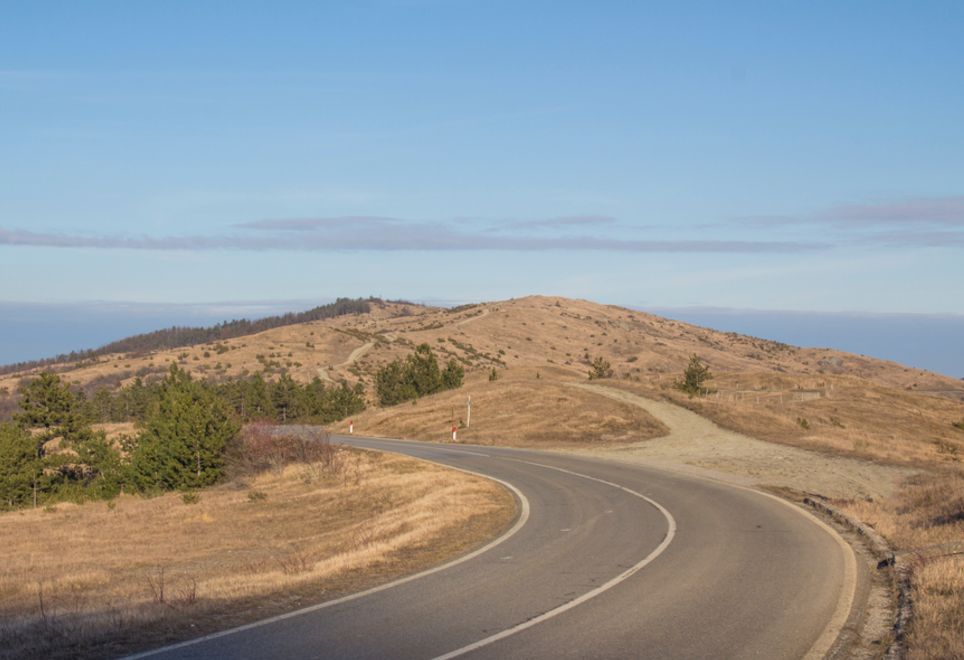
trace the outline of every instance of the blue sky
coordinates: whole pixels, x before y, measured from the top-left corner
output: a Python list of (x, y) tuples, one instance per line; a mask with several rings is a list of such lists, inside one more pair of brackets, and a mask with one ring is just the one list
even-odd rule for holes
[[(156, 326), (307, 307), (342, 296), (380, 296), (446, 304), (546, 294), (652, 309), (673, 309), (780, 314), (792, 328), (795, 311), (834, 321), (841, 343), (853, 316), (920, 324), (964, 324), (964, 121), (964, 4), (958, 2), (668, 3), (471, 2), (443, 1), (301, 2), (3, 2), (0, 26), (0, 305), (3, 315), (0, 363), (104, 344), (139, 318)], [(918, 366), (964, 376), (963, 351), (953, 343), (924, 347)], [(37, 329), (68, 310), (77, 318), (44, 343)], [(907, 360), (884, 345), (878, 357)]]

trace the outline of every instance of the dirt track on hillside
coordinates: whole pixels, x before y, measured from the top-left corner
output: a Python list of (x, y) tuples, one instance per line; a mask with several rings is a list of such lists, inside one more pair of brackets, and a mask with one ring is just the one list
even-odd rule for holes
[[(355, 362), (370, 349), (376, 344), (373, 342), (368, 342), (352, 351), (347, 360), (333, 367), (334, 368), (338, 368), (348, 366)], [(330, 383), (336, 383), (336, 381), (329, 376), (326, 369), (320, 367), (316, 370), (321, 380)]]
[(600, 395), (641, 407), (667, 425), (671, 431), (667, 436), (630, 445), (605, 449), (593, 448), (591, 453), (633, 462), (646, 463), (706, 475), (741, 485), (786, 487), (801, 492), (842, 499), (884, 498), (890, 495), (903, 478), (918, 471), (878, 465), (865, 461), (835, 457), (820, 453), (761, 441), (726, 430), (692, 412), (669, 403), (651, 400), (625, 391), (594, 384), (571, 384)]

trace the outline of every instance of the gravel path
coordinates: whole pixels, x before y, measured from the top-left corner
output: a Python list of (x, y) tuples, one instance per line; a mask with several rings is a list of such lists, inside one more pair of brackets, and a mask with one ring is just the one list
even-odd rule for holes
[[(364, 345), (353, 350), (346, 361), (333, 367), (334, 368), (338, 368), (351, 365), (371, 348), (376, 344), (373, 342), (369, 342), (364, 344)], [(316, 369), (322, 381), (333, 383), (337, 382), (330, 377), (325, 368), (320, 367)]]
[(761, 441), (724, 429), (690, 411), (670, 403), (651, 400), (625, 391), (594, 384), (572, 384), (591, 392), (643, 408), (671, 428), (668, 436), (610, 449), (592, 449), (591, 453), (633, 462), (649, 463), (686, 471), (706, 474), (729, 482), (752, 486), (771, 486), (786, 487), (809, 494), (848, 499), (887, 497), (902, 478), (917, 471), (878, 465), (860, 460), (833, 457), (825, 454)]

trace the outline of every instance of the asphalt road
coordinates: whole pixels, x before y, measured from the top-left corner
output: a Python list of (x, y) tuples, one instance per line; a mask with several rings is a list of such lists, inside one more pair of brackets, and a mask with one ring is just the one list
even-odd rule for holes
[(256, 659), (331, 658), (467, 659), (542, 658), (719, 658), (814, 659), (823, 657), (848, 615), (855, 588), (854, 553), (836, 534), (806, 511), (768, 495), (704, 479), (617, 462), (548, 452), (340, 437), (331, 441), (402, 453), (482, 474), (502, 481), (515, 491), (521, 514), (512, 531), (482, 551), (414, 579), (149, 654), (152, 658), (247, 658)]

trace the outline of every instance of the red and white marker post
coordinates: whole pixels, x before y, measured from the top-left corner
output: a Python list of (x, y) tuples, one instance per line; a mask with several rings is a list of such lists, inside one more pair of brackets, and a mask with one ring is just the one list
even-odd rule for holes
[(349, 434), (352, 435), (353, 433), (353, 421), (350, 421), (349, 426)]
[(453, 426), (452, 433), (452, 437), (453, 441), (456, 440), (457, 432), (457, 427)]

